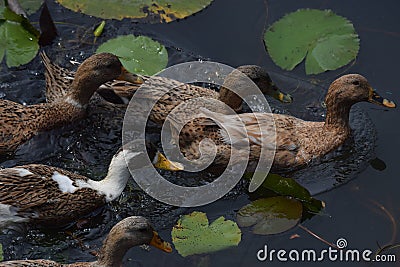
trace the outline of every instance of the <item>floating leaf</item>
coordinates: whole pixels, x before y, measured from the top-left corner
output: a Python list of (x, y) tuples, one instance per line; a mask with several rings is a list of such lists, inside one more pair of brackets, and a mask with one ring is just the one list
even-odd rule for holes
[(225, 218), (221, 216), (209, 225), (208, 219), (205, 213), (195, 211), (188, 215), (182, 216), (172, 230), (171, 234), (172, 236), (172, 241), (178, 253), (184, 257), (190, 255), (206, 253), (217, 251), (238, 245), (241, 240), (241, 232), (236, 223), (230, 220), (225, 220)]
[(38, 41), (37, 37), (27, 31), (18, 23), (10, 21), (0, 22), (0, 63), (5, 55), (6, 61), (8, 67), (12, 67), (21, 65), (30, 62), (36, 55), (39, 48)]
[(293, 197), (302, 202), (306, 209), (314, 213), (319, 212), (324, 206), (323, 202), (312, 197), (309, 191), (298, 183), (292, 178), (286, 178), (276, 174), (269, 174), (262, 185), (262, 187), (269, 189), (280, 195)]
[(168, 62), (168, 54), (166, 49), (164, 46), (148, 37), (142, 36), (135, 37), (134, 35), (128, 35), (115, 38), (108, 41), (99, 46), (96, 52), (98, 53), (103, 52), (108, 52), (117, 55), (126, 69), (131, 72), (139, 74), (152, 75), (160, 71), (166, 67)]
[[(34, 13), (39, 9), (43, 2), (43, 0), (19, 0), (18, 3), (20, 4), (24, 11), (26, 11), (27, 15), (30, 15)], [(0, 1), (0, 7), (4, 7), (4, 1)], [(9, 5), (13, 3), (10, 0), (8, 1)]]
[[(276, 174), (269, 173), (263, 183), (255, 192), (256, 195), (265, 197), (267, 196), (271, 196), (270, 191), (271, 191), (278, 195), (283, 196), (288, 196), (296, 199), (301, 201), (306, 211), (313, 213), (319, 213), (324, 206), (323, 202), (312, 197), (309, 191), (301, 185), (291, 178), (286, 178)], [(254, 175), (250, 173), (245, 175), (245, 178), (250, 178)], [(265, 189), (269, 190), (265, 193)]]
[(265, 198), (254, 201), (240, 209), (237, 214), (237, 221), (240, 227), (249, 227), (254, 225), (253, 229), (253, 233), (261, 235), (277, 234), (288, 230), (295, 226), (298, 223), (302, 216), (302, 205), (299, 201), (285, 197), (279, 196), (275, 197)]
[(193, 14), (207, 7), (213, 0), (172, 0), (138, 0), (134, 1), (114, 0), (113, 1), (103, 0), (94, 1), (90, 0), (56, 0), (62, 5), (72, 10), (94, 16), (106, 19), (119, 19), (128, 18), (147, 19), (147, 21), (156, 22), (170, 22), (176, 19), (184, 18)]
[(264, 38), (268, 51), (273, 61), (282, 68), (290, 71), (306, 57), (305, 65), (307, 74), (317, 74), (329, 70), (334, 70), (347, 64), (357, 56), (359, 49), (359, 40), (354, 28), (350, 21), (343, 17), (339, 16), (328, 10), (301, 9), (285, 16), (271, 26), (266, 32)]

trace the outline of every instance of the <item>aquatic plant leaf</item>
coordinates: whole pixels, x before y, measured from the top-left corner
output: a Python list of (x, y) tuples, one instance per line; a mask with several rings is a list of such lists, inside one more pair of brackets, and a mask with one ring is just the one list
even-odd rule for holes
[(173, 228), (171, 233), (172, 237), (172, 241), (178, 253), (184, 257), (191, 255), (206, 253), (217, 251), (238, 245), (241, 240), (241, 232), (236, 223), (230, 220), (226, 220), (222, 216), (220, 217), (210, 224), (205, 213), (196, 211), (181, 217)]
[(90, 0), (56, 0), (62, 5), (74, 11), (81, 12), (85, 14), (107, 19), (112, 19), (134, 18), (152, 22), (170, 22), (176, 19), (181, 19), (191, 15), (207, 7), (213, 0), (194, 0), (190, 1), (186, 0), (138, 0), (134, 1), (112, 0), (113, 1), (103, 0), (94, 1)]
[(42, 0), (19, 0), (19, 1), (21, 5), (27, 13), (29, 15), (30, 15), (38, 11), (44, 1)]
[(264, 36), (264, 39), (268, 52), (272, 59), (277, 65), (286, 70), (291, 70), (305, 58), (307, 59), (305, 65), (307, 74), (317, 74), (329, 70), (334, 70), (347, 64), (357, 56), (359, 49), (359, 39), (351, 22), (345, 18), (335, 14), (330, 10), (300, 9), (292, 13), (286, 15), (269, 27)]
[(291, 178), (286, 178), (276, 174), (269, 174), (261, 186), (270, 190), (280, 195), (293, 197), (302, 202), (306, 209), (307, 210), (313, 213), (318, 213), (324, 206), (323, 202), (312, 197), (309, 191), (301, 185)]
[(125, 35), (110, 40), (99, 46), (96, 52), (98, 53), (103, 52), (108, 52), (117, 55), (126, 69), (131, 72), (139, 74), (152, 75), (160, 71), (166, 67), (168, 62), (168, 54), (166, 48), (161, 44), (148, 37), (142, 36), (135, 37), (134, 35)]
[[(34, 13), (39, 9), (43, 2), (43, 0), (20, 0), (14, 3), (13, 3), (14, 2), (9, 0), (8, 2), (9, 6), (13, 5), (14, 4), (14, 8), (18, 9), (21, 8), (24, 10), (15, 10), (19, 14), (25, 14), (30, 15)], [(0, 1), (0, 8), (4, 7), (4, 1)], [(20, 6), (18, 5), (19, 3), (20, 5)]]
[(38, 41), (37, 37), (32, 34), (24, 29), (21, 24), (11, 21), (0, 22), (0, 60), (2, 62), (4, 55), (6, 59), (6, 63), (8, 67), (13, 67), (28, 63), (35, 57), (37, 53), (39, 48)]
[(248, 227), (253, 226), (252, 230), (254, 234), (265, 235), (281, 233), (290, 229), (298, 223), (302, 216), (302, 205), (300, 201), (282, 196), (278, 196), (276, 197), (264, 198), (256, 200), (245, 206), (240, 209), (237, 214), (237, 221), (240, 227)]

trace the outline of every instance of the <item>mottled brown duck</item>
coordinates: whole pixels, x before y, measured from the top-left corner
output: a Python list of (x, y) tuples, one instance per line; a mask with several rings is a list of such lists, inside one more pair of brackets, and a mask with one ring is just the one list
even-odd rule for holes
[(26, 106), (7, 100), (0, 100), (0, 154), (10, 153), (16, 150), (18, 146), (32, 137), (39, 132), (51, 129), (66, 124), (83, 117), (85, 115), (86, 107), (91, 97), (100, 85), (110, 80), (119, 79), (133, 82), (137, 82), (137, 76), (129, 73), (123, 68), (118, 58), (112, 54), (106, 53), (100, 53), (92, 56), (85, 60), (78, 69), (74, 78), (68, 85), (67, 93), (61, 97), (52, 99), (52, 102)]
[[(112, 159), (106, 177), (99, 181), (92, 180), (84, 176), (60, 168), (38, 164), (32, 164), (0, 169), (0, 228), (7, 227), (15, 223), (29, 223), (40, 226), (60, 227), (79, 219), (107, 203), (118, 198), (124, 189), (128, 180), (131, 175), (130, 170), (144, 167), (146, 161), (143, 157), (148, 157), (146, 150), (142, 151), (138, 148), (142, 141), (138, 139), (118, 151)], [(158, 168), (174, 171), (183, 169), (180, 164), (166, 160), (161, 153), (151, 150), (149, 156), (154, 156), (153, 165)]]
[(166, 252), (172, 252), (171, 244), (161, 239), (159, 235), (153, 229), (153, 228), (146, 218), (138, 216), (131, 216), (121, 221), (114, 226), (104, 241), (101, 249), (98, 254), (97, 261), (91, 262), (78, 262), (70, 264), (61, 264), (54, 261), (41, 259), (33, 260), (17, 260), (0, 262), (1, 267), (23, 266), (30, 267), (87, 267), (91, 266), (102, 267), (115, 267), (122, 266), (123, 257), (130, 248), (140, 245), (147, 244)]
[[(103, 95), (110, 91), (112, 91), (120, 97), (127, 99), (126, 104), (140, 86), (141, 82), (145, 82), (145, 90), (142, 95), (136, 97), (151, 98), (158, 100), (150, 115), (150, 119), (157, 123), (162, 124), (167, 116), (176, 106), (185, 101), (196, 98), (203, 97), (215, 99), (225, 103), (233, 109), (239, 112), (242, 108), (242, 99), (228, 88), (236, 88), (238, 80), (243, 79), (244, 74), (254, 82), (260, 89), (262, 93), (271, 96), (284, 103), (291, 103), (293, 99), (289, 94), (281, 92), (278, 87), (274, 84), (266, 70), (256, 65), (245, 65), (239, 67), (225, 78), (224, 82), (219, 92), (211, 89), (189, 84), (185, 84), (169, 78), (154, 76), (139, 76), (135, 83), (120, 81), (115, 81), (107, 83), (101, 85), (98, 91)], [(65, 88), (69, 88), (68, 84), (73, 80), (75, 73), (52, 63), (46, 55), (42, 53), (42, 58), (46, 68), (46, 75), (47, 99), (50, 100), (66, 93)], [(194, 110), (200, 107), (192, 106)]]
[[(189, 159), (196, 159), (200, 158), (199, 142), (204, 138), (210, 138), (216, 145), (217, 151), (214, 163), (224, 165), (228, 163), (231, 153), (231, 145), (240, 145), (246, 143), (250, 145), (250, 162), (257, 162), (260, 156), (261, 146), (268, 150), (276, 149), (271, 171), (287, 172), (302, 167), (330, 152), (342, 145), (351, 134), (351, 128), (349, 122), (349, 113), (352, 106), (359, 102), (368, 102), (389, 108), (395, 108), (395, 103), (381, 97), (372, 88), (368, 82), (363, 76), (356, 74), (349, 74), (336, 79), (330, 86), (325, 99), (327, 111), (325, 122), (307, 121), (289, 115), (261, 113), (245, 113), (237, 115), (227, 115), (205, 109), (202, 110), (204, 117), (209, 119), (198, 119), (197, 124), (186, 125), (180, 133), (179, 139), (181, 152)], [(234, 153), (236, 160), (241, 160), (243, 151), (239, 149)], [(174, 120), (171, 125), (177, 124)], [(212, 151), (212, 146), (207, 147)], [(276, 136), (272, 133), (276, 130)], [(276, 146), (270, 145), (276, 142)], [(206, 145), (203, 150), (207, 151)]]

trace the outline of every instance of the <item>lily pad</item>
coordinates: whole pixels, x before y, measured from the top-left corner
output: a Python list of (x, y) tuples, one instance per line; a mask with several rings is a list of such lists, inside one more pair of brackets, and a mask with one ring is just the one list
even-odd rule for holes
[(170, 22), (176, 19), (181, 19), (191, 15), (207, 7), (212, 1), (212, 0), (143, 0), (128, 1), (120, 0), (100, 0), (96, 1), (88, 0), (56, 0), (62, 5), (74, 11), (106, 19), (119, 19), (128, 18), (145, 19), (151, 22)]
[(7, 21), (2, 20), (4, 21), (0, 21), (0, 63), (3, 59), (5, 55), (6, 59), (6, 63), (8, 67), (13, 67), (28, 63), (35, 57), (39, 48), (38, 42), (38, 38), (34, 35), (26, 30), (21, 24), (13, 21)]
[(272, 59), (277, 65), (286, 70), (291, 70), (306, 58), (305, 66), (307, 74), (317, 74), (329, 70), (333, 70), (341, 67), (347, 64), (356, 58), (359, 50), (359, 38), (351, 22), (347, 19), (341, 16), (336, 15), (330, 10), (301, 9), (286, 15), (269, 27), (264, 36), (264, 39), (268, 52)]
[(281, 233), (290, 229), (296, 225), (300, 220), (302, 216), (302, 205), (300, 201), (282, 196), (265, 198), (254, 201), (240, 209), (237, 214), (237, 221), (240, 227), (248, 227), (253, 226), (252, 230), (254, 234), (265, 235)]
[(265, 180), (262, 185), (262, 187), (266, 188), (273, 191), (278, 194), (284, 196), (289, 196), (294, 198), (302, 202), (307, 211), (314, 213), (318, 213), (324, 206), (323, 202), (312, 197), (309, 191), (298, 183), (292, 178), (286, 178), (276, 174), (269, 174)]
[(226, 220), (223, 216), (220, 217), (210, 224), (205, 213), (196, 211), (190, 214), (182, 216), (173, 228), (171, 233), (172, 237), (172, 241), (178, 253), (184, 257), (191, 255), (206, 253), (217, 251), (238, 245), (241, 240), (241, 232), (236, 223), (230, 220)]
[[(19, 0), (18, 2), (27, 14), (28, 15), (30, 15), (38, 11), (41, 6), (43, 2), (43, 0)], [(4, 1), (0, 1), (0, 8), (5, 6), (4, 3)]]
[(138, 74), (148, 75), (152, 75), (160, 71), (166, 67), (168, 62), (168, 54), (166, 48), (161, 44), (148, 37), (144, 36), (125, 35), (110, 40), (99, 46), (96, 52), (98, 53), (103, 52), (108, 52), (117, 55), (126, 69), (131, 72)]

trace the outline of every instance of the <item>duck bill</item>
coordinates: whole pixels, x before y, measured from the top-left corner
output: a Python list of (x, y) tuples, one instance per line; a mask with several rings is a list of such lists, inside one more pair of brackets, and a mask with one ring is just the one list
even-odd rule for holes
[(169, 252), (168, 253), (172, 252), (172, 248), (170, 244), (162, 239), (158, 234), (157, 232), (153, 231), (153, 236), (151, 242), (148, 244), (159, 249), (165, 252)]
[(181, 163), (168, 160), (162, 153), (158, 152), (157, 152), (155, 157), (153, 161), (154, 167), (165, 170), (172, 171), (180, 171), (185, 169)]
[(369, 95), (368, 102), (378, 105), (390, 108), (395, 108), (396, 106), (396, 104), (392, 101), (386, 99), (380, 96), (376, 91), (371, 88), (370, 91)]
[(143, 84), (144, 82), (144, 81), (139, 75), (135, 74), (133, 74), (129, 72), (123, 67), (121, 67), (121, 72), (120, 76), (117, 77), (116, 80), (120, 80), (129, 82), (135, 84)]
[(274, 92), (272, 96), (276, 99), (283, 103), (292, 103), (293, 101), (293, 97), (289, 94), (285, 93), (281, 91), (280, 90), (276, 85), (273, 85), (273, 90)]

